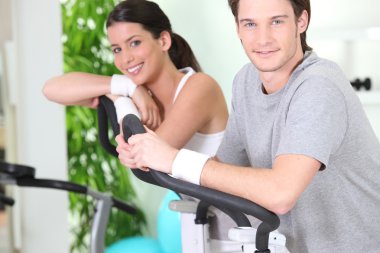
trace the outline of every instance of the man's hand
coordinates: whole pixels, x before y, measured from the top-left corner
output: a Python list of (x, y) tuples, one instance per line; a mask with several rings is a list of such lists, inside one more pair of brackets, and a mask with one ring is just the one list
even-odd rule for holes
[(137, 166), (134, 162), (133, 158), (130, 151), (131, 147), (129, 144), (124, 141), (124, 138), (122, 134), (118, 134), (115, 139), (118, 145), (117, 146), (116, 151), (119, 153), (118, 157), (121, 163), (125, 166), (131, 168), (137, 168)]
[(136, 89), (132, 97), (132, 99), (135, 104), (141, 115), (141, 121), (149, 128), (155, 130), (161, 123), (161, 118), (158, 106), (157, 105), (147, 90), (144, 86), (139, 85)]
[(119, 158), (122, 164), (131, 168), (135, 167), (144, 169), (149, 168), (170, 174), (171, 174), (171, 170), (172, 164), (178, 152), (178, 150), (172, 147), (163, 141), (151, 130), (147, 129), (148, 132), (144, 134), (138, 134), (131, 136), (128, 140), (129, 144), (125, 143), (121, 134), (116, 137), (117, 144), (118, 142), (117, 150), (119, 154)]

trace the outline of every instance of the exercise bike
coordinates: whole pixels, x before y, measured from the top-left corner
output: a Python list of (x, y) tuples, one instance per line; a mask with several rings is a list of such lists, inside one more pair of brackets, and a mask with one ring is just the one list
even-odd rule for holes
[[(173, 210), (181, 212), (182, 220), (187, 224), (182, 224), (182, 253), (207, 253), (238, 252), (273, 253), (287, 252), (285, 245), (285, 237), (281, 234), (274, 232), (280, 225), (280, 221), (277, 215), (254, 203), (245, 199), (222, 192), (176, 179), (164, 173), (153, 170), (145, 171), (137, 169), (132, 169), (133, 174), (138, 178), (144, 182), (169, 189), (177, 193), (187, 195), (199, 200), (195, 201), (182, 200), (174, 202), (170, 205)], [(102, 145), (110, 154), (117, 156), (116, 148), (111, 142), (109, 138), (108, 131), (109, 121), (115, 136), (120, 133), (120, 128), (118, 122), (113, 102), (103, 95), (100, 99), (98, 110), (99, 137)], [(208, 225), (209, 209), (210, 205), (216, 207), (231, 217), (235, 222), (237, 226), (229, 231), (229, 241), (210, 240), (208, 236)], [(125, 141), (133, 134), (145, 133), (145, 130), (138, 117), (132, 114), (124, 116), (122, 123), (123, 133)], [(247, 215), (253, 216), (263, 222), (256, 228), (252, 227)], [(192, 232), (187, 233), (188, 229)]]
[[(20, 187), (33, 187), (53, 189), (61, 190), (91, 196), (96, 202), (95, 212), (91, 228), (90, 241), (90, 253), (104, 253), (105, 249), (105, 244), (104, 240), (110, 212), (112, 207), (114, 207), (122, 211), (133, 215), (137, 213), (137, 209), (133, 206), (115, 198), (106, 193), (96, 191), (86, 186), (70, 182), (50, 179), (39, 179), (35, 178), (35, 169), (29, 166), (13, 164), (1, 161), (0, 162), (0, 184), (7, 185), (16, 185)], [(14, 205), (14, 200), (4, 195), (0, 195), (0, 202), (10, 206)]]

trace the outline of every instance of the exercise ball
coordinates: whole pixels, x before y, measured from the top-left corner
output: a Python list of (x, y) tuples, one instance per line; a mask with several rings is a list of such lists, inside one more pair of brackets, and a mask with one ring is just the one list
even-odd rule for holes
[(160, 208), (158, 213), (157, 222), (157, 239), (161, 249), (163, 253), (182, 253), (181, 235), (181, 228), (180, 213), (173, 211), (169, 209), (169, 203), (173, 200), (180, 200), (180, 198), (175, 192), (168, 190), (167, 194), (164, 197), (160, 205)]
[(131, 237), (124, 239), (118, 241), (111, 245), (106, 249), (106, 253), (166, 253), (161, 250), (159, 243), (158, 242), (158, 241), (151, 238), (139, 236), (135, 236), (137, 237)]

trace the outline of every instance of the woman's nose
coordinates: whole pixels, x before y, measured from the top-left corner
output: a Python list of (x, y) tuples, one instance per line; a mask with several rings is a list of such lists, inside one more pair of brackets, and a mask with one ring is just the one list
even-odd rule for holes
[(123, 50), (122, 59), (123, 64), (128, 64), (132, 62), (134, 58), (132, 53), (127, 51), (126, 49), (124, 52)]

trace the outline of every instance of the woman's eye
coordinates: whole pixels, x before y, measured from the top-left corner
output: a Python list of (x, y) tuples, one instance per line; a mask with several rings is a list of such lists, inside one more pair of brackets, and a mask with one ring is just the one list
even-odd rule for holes
[(139, 40), (134, 40), (136, 41), (132, 41), (130, 44), (130, 47), (135, 47), (141, 44), (141, 41)]
[(112, 51), (115, 55), (116, 54), (120, 52), (121, 50), (121, 48), (116, 47), (118, 48), (113, 48)]

